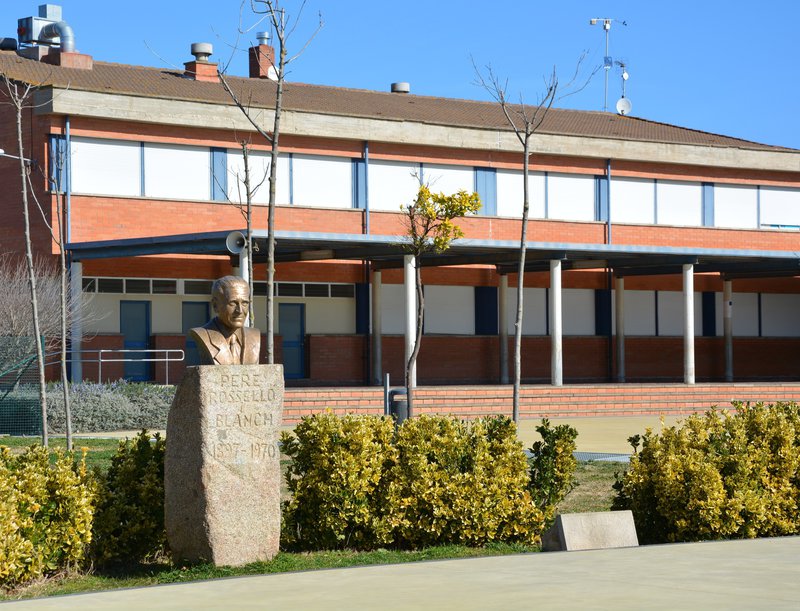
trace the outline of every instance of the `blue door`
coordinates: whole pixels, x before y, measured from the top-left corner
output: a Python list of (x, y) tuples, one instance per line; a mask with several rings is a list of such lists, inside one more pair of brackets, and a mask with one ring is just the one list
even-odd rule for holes
[[(191, 328), (199, 327), (205, 325), (209, 320), (209, 304), (206, 302), (182, 302), (182, 332), (185, 336)], [(196, 343), (187, 336), (185, 342), (184, 351), (185, 355), (184, 362), (186, 366), (200, 365), (200, 358)]]
[(305, 370), (305, 304), (279, 304), (279, 317), (280, 333), (282, 337), (282, 342), (284, 373), (286, 379), (298, 379), (306, 377)]
[[(150, 341), (150, 311), (151, 305), (149, 301), (120, 301), (120, 329), (124, 339), (123, 348), (127, 350), (148, 349)], [(125, 361), (124, 366), (124, 378), (133, 381), (143, 381), (150, 380), (151, 363), (144, 361)], [(148, 352), (127, 352), (122, 355), (127, 359), (144, 359), (149, 357)]]

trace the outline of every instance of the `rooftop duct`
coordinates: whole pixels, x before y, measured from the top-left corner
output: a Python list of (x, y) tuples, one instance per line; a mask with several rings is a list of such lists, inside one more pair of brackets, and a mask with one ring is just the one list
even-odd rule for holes
[(391, 84), (391, 93), (410, 94), (410, 83), (406, 82), (396, 82)]

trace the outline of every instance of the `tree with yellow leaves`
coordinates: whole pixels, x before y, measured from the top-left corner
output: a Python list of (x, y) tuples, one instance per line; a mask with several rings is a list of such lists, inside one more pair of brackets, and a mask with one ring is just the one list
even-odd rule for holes
[(415, 269), (417, 306), (416, 317), (416, 335), (413, 349), (406, 364), (405, 381), (408, 404), (408, 416), (413, 417), (413, 395), (412, 372), (416, 363), (421, 344), (424, 313), (424, 298), (421, 274), (421, 265), (423, 256), (430, 253), (440, 253), (448, 249), (453, 240), (463, 237), (463, 232), (453, 220), (474, 213), (480, 209), (481, 203), (478, 194), (461, 190), (454, 194), (433, 193), (428, 185), (422, 184), (413, 203), (407, 206), (403, 205), (401, 209), (405, 216), (408, 240), (405, 246), (408, 253), (414, 257)]

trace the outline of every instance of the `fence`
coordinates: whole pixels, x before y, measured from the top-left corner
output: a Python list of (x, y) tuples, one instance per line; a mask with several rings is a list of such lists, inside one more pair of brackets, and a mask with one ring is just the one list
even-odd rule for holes
[[(5, 366), (4, 370), (0, 371), (0, 435), (23, 435), (37, 436), (42, 434), (42, 418), (39, 394), (39, 380), (36, 356), (32, 355)], [(98, 384), (102, 381), (102, 363), (166, 363), (166, 382), (169, 383), (169, 362), (183, 362), (185, 355), (182, 349), (147, 349), (125, 350), (101, 349), (103, 350), (84, 350), (81, 356), (81, 363), (97, 363), (98, 371)], [(50, 367), (60, 364), (61, 352), (45, 353), (45, 366)], [(73, 357), (68, 352), (68, 360)]]

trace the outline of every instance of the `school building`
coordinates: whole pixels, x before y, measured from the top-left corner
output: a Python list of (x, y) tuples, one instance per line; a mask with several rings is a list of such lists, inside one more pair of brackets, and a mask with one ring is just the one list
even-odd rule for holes
[[(682, 384), (757, 384), (766, 389), (797, 381), (800, 376), (800, 151), (610, 113), (552, 109), (531, 142), (530, 205), (524, 297), (522, 380), (527, 385)], [(438, 191), (475, 190), (483, 200), (480, 212), (459, 222), (466, 235), (443, 254), (424, 258), (422, 271), (426, 306), (423, 342), (416, 375), (418, 385), (506, 385), (511, 377), (523, 182), (521, 147), (497, 103), (421, 96), (402, 91), (370, 91), (288, 82), (285, 86), (278, 167), (276, 225), (276, 349), (289, 386), (377, 386), (389, 372), (393, 384), (401, 384), (412, 325), (405, 316), (413, 300), (413, 274), (403, 246), (405, 230), (399, 206), (412, 202), (421, 179)], [(250, 172), (260, 182), (269, 168), (269, 147), (221, 86), (215, 63), (203, 55), (190, 58), (188, 42), (185, 70), (106, 63), (62, 46), (34, 45), (0, 51), (0, 72), (15, 82), (37, 86), (23, 116), (24, 156), (33, 160), (31, 183), (52, 222), (60, 191), (67, 202), (67, 238), (73, 287), (97, 316), (87, 327), (72, 370), (74, 378), (98, 379), (97, 365), (88, 355), (99, 349), (187, 349), (186, 364), (195, 358), (184, 332), (210, 318), (210, 283), (219, 276), (240, 271), (239, 257), (225, 248), (229, 233), (244, 230), (242, 139), (249, 141)], [(260, 125), (271, 130), (276, 84), (268, 77), (267, 44), (252, 47), (249, 76), (226, 76)], [(23, 252), (18, 164), (0, 156), (0, 252)], [(268, 183), (264, 181), (254, 197), (254, 322), (265, 330)], [(104, 363), (101, 376), (165, 381), (165, 363)], [(18, 156), (13, 106), (0, 104), (0, 149)], [(32, 213), (35, 251), (53, 257), (59, 251), (37, 213)], [(184, 363), (169, 363), (169, 381), (179, 379)]]

